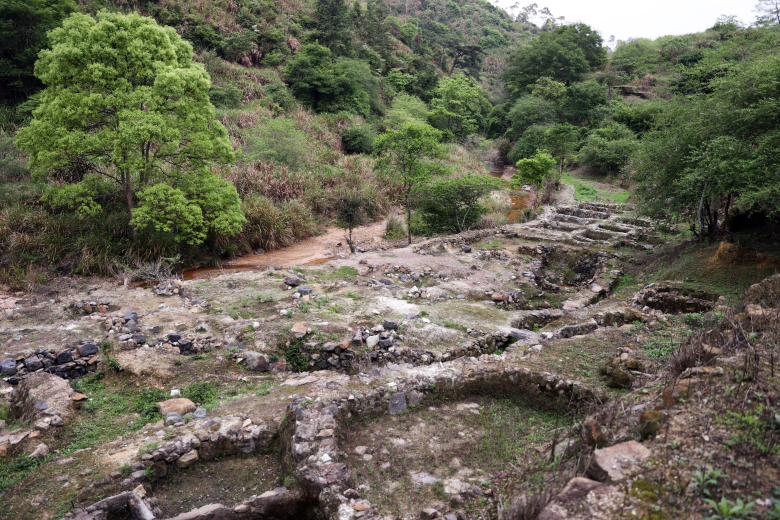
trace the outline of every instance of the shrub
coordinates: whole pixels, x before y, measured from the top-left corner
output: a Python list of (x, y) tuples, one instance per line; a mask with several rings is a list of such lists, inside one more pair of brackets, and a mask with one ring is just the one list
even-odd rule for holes
[(612, 123), (607, 127), (595, 130), (587, 137), (579, 155), (579, 161), (584, 164), (598, 168), (603, 173), (607, 174), (616, 172), (626, 165), (638, 145), (636, 137), (632, 131), (620, 123)]
[(8, 134), (0, 129), (0, 180), (5, 181), (16, 181), (21, 180), (29, 176), (26, 166), (26, 159), (22, 153), (14, 146), (13, 138)]
[(527, 159), (522, 159), (517, 162), (518, 173), (512, 176), (511, 183), (511, 187), (516, 189), (520, 187), (524, 184), (532, 184), (538, 186), (542, 186), (545, 180), (552, 171), (555, 165), (555, 161), (549, 153), (539, 151), (534, 157)]
[(397, 212), (393, 210), (387, 216), (385, 223), (385, 231), (384, 238), (389, 239), (399, 239), (406, 236), (407, 231), (402, 218)]
[(239, 106), (241, 99), (241, 90), (233, 85), (222, 85), (214, 83), (209, 91), (209, 97), (212, 103), (213, 104), (218, 107), (229, 108), (235, 108)]
[[(314, 215), (309, 207), (298, 200), (293, 200), (277, 203), (266, 197), (252, 194), (243, 201), (243, 207), (247, 220), (241, 233), (231, 239), (230, 243), (238, 245), (240, 250), (247, 251), (259, 248), (267, 250), (277, 249), (291, 244), (296, 241), (313, 235), (317, 229)], [(224, 248), (229, 242), (219, 242)]]
[(218, 392), (216, 386), (212, 383), (207, 381), (193, 382), (182, 389), (182, 396), (189, 399), (194, 402), (208, 408), (214, 405), (218, 399)]
[(613, 70), (623, 71), (631, 75), (641, 75), (653, 72), (655, 68), (662, 58), (659, 52), (658, 44), (649, 39), (641, 38), (619, 43), (612, 56), (612, 66)]
[(515, 137), (521, 136), (526, 130), (535, 125), (550, 125), (556, 123), (555, 107), (552, 102), (537, 96), (524, 96), (517, 100), (509, 112), (508, 116), (511, 126), (511, 131)]
[(305, 166), (309, 149), (306, 142), (306, 134), (297, 129), (296, 121), (281, 118), (266, 120), (261, 128), (248, 138), (244, 151), (246, 161), (272, 161), (295, 168), (299, 168)]
[(345, 152), (351, 154), (369, 154), (373, 152), (373, 143), (377, 135), (372, 126), (367, 124), (356, 125), (346, 128), (342, 134), (342, 141)]
[(466, 175), (468, 176), (437, 180), (421, 188), (418, 193), (418, 206), (420, 215), (427, 229), (437, 232), (442, 231), (462, 232), (471, 229), (488, 210), (479, 202), (483, 197), (500, 188), (500, 180), (491, 177), (480, 175)]
[(392, 105), (382, 120), (382, 125), (386, 128), (392, 128), (397, 129), (405, 123), (414, 122), (426, 122), (429, 114), (429, 110), (426, 104), (418, 97), (407, 94), (399, 94), (393, 101)]
[(524, 132), (508, 152), (507, 159), (510, 163), (515, 163), (519, 160), (533, 157), (539, 149), (543, 149), (545, 145), (545, 134), (549, 127), (541, 125), (533, 125)]

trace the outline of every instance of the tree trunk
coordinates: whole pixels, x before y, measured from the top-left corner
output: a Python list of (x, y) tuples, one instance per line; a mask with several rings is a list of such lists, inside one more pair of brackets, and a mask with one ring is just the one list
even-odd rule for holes
[(459, 57), (456, 53), (456, 55), (453, 59), (452, 68), (451, 66), (450, 70), (448, 74), (448, 77), (451, 77), (453, 73), (457, 63)]
[(723, 227), (724, 233), (728, 233), (729, 229), (728, 228), (728, 215), (732, 196), (729, 192), (727, 199), (724, 212)]
[[(132, 187), (130, 181), (130, 172), (122, 172), (122, 181), (123, 181), (126, 200), (128, 208), (132, 218), (132, 211), (134, 208)], [(137, 230), (135, 226), (131, 224), (131, 230), (133, 241), (137, 241)]]
[(697, 214), (699, 225), (699, 239), (702, 240), (703, 238), (704, 230), (702, 216), (702, 208), (707, 187), (708, 183), (705, 183), (700, 200), (698, 208)]
[(406, 193), (405, 203), (407, 212), (407, 227), (408, 245), (411, 245), (411, 219), (410, 196), (410, 189), (408, 189)]

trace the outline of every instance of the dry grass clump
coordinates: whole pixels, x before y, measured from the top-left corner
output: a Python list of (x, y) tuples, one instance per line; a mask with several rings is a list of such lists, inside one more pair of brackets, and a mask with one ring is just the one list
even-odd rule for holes
[(229, 245), (236, 247), (236, 253), (244, 253), (259, 248), (270, 250), (287, 246), (297, 241), (314, 235), (317, 231), (316, 219), (309, 206), (296, 199), (277, 203), (265, 196), (254, 194), (244, 199), (242, 206), (247, 221), (241, 233), (235, 236), (220, 238), (218, 244), (225, 248)]
[(269, 162), (259, 161), (247, 167), (233, 167), (225, 178), (235, 185), (238, 192), (242, 198), (253, 194), (259, 194), (276, 201), (284, 201), (300, 197), (304, 191), (307, 181), (305, 172), (292, 170), (288, 166), (276, 164), (273, 161)]
[(203, 52), (195, 55), (195, 60), (202, 63), (213, 79), (214, 83), (224, 83), (238, 88), (241, 92), (241, 102), (248, 103), (255, 99), (259, 99), (264, 96), (267, 85), (273, 83), (281, 83), (279, 72), (273, 69), (264, 69), (250, 68), (227, 61), (217, 56), (216, 52), (212, 50)]
[(407, 234), (406, 227), (403, 219), (397, 211), (391, 210), (388, 214), (385, 223), (385, 230), (384, 237), (387, 239), (396, 239), (405, 237)]
[(551, 488), (547, 488), (537, 493), (529, 496), (524, 494), (518, 497), (507, 507), (503, 504), (499, 505), (498, 514), (498, 520), (535, 520), (556, 495), (557, 489)]
[(180, 19), (184, 22), (185, 26), (190, 24), (211, 26), (221, 34), (228, 35), (234, 33), (241, 32), (242, 28), (236, 17), (237, 13), (237, 4), (231, 0), (161, 0), (157, 5), (157, 9), (175, 13), (181, 13)]

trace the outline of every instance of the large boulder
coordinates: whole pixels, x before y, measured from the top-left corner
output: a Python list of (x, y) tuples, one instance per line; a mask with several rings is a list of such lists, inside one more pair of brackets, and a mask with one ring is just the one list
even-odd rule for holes
[(625, 478), (631, 467), (640, 464), (650, 456), (650, 450), (638, 442), (634, 440), (622, 443), (607, 448), (595, 450), (591, 464), (588, 470), (588, 475), (595, 480), (603, 482), (614, 482), (619, 481)]
[(13, 358), (6, 358), (1, 360), (0, 361), (0, 375), (12, 376), (17, 373), (16, 363)]
[(246, 367), (250, 370), (264, 372), (270, 370), (270, 364), (268, 358), (263, 354), (257, 352), (251, 351), (247, 351), (242, 354), (245, 358), (245, 363)]
[(178, 348), (168, 348), (160, 346), (159, 347), (145, 348), (116, 352), (116, 359), (124, 371), (127, 371), (140, 378), (147, 379), (151, 378), (155, 379), (168, 380), (174, 377), (176, 368), (175, 362), (180, 359), (180, 354)]
[[(38, 372), (27, 376), (18, 386), (18, 396), (15, 404), (23, 412), (23, 420), (31, 419), (44, 411), (50, 416), (58, 416), (66, 423), (74, 410), (71, 403), (74, 392), (68, 381), (55, 375), (44, 372)], [(46, 407), (42, 408), (44, 402)]]
[(166, 416), (171, 413), (176, 413), (182, 416), (188, 413), (193, 412), (197, 409), (196, 405), (191, 400), (184, 398), (174, 398), (158, 403), (159, 410), (162, 415)]

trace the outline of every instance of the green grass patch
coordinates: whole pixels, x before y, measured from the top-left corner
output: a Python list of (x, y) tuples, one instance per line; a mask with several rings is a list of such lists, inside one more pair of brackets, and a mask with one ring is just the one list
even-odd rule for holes
[(358, 271), (356, 268), (349, 266), (342, 266), (335, 270), (329, 275), (324, 277), (328, 279), (333, 279), (346, 278), (353, 277), (358, 275)]
[(739, 299), (747, 287), (775, 273), (776, 265), (770, 264), (764, 267), (755, 264), (731, 266), (722, 266), (715, 264), (711, 260), (718, 248), (718, 244), (707, 245), (703, 244), (688, 244), (669, 252), (659, 254), (658, 260), (646, 266), (644, 272), (653, 273), (649, 281), (656, 282), (680, 281), (684, 287), (701, 290), (725, 296), (729, 302), (734, 302)]
[(182, 389), (182, 396), (189, 399), (195, 403), (200, 405), (210, 410), (215, 408), (218, 404), (219, 397), (216, 385), (207, 381), (193, 382)]
[(492, 248), (499, 247), (503, 244), (499, 241), (488, 241), (490, 242), (485, 242), (478, 244), (473, 247), (477, 248)]
[[(135, 387), (128, 384), (109, 385), (104, 381), (102, 372), (98, 372), (93, 376), (72, 381), (71, 385), (76, 391), (89, 396), (89, 400), (84, 403), (81, 410), (65, 433), (65, 446), (63, 450), (65, 454), (81, 449), (89, 448), (135, 431), (149, 423), (155, 422), (161, 418), (156, 403), (166, 398), (163, 391), (155, 389), (139, 392)], [(131, 412), (139, 413), (139, 417), (131, 420), (122, 419)]]
[(616, 192), (612, 192), (600, 189), (582, 178), (576, 178), (566, 171), (561, 178), (562, 183), (574, 186), (575, 190), (574, 199), (580, 202), (596, 202), (619, 203), (626, 203), (632, 192), (620, 189)]

